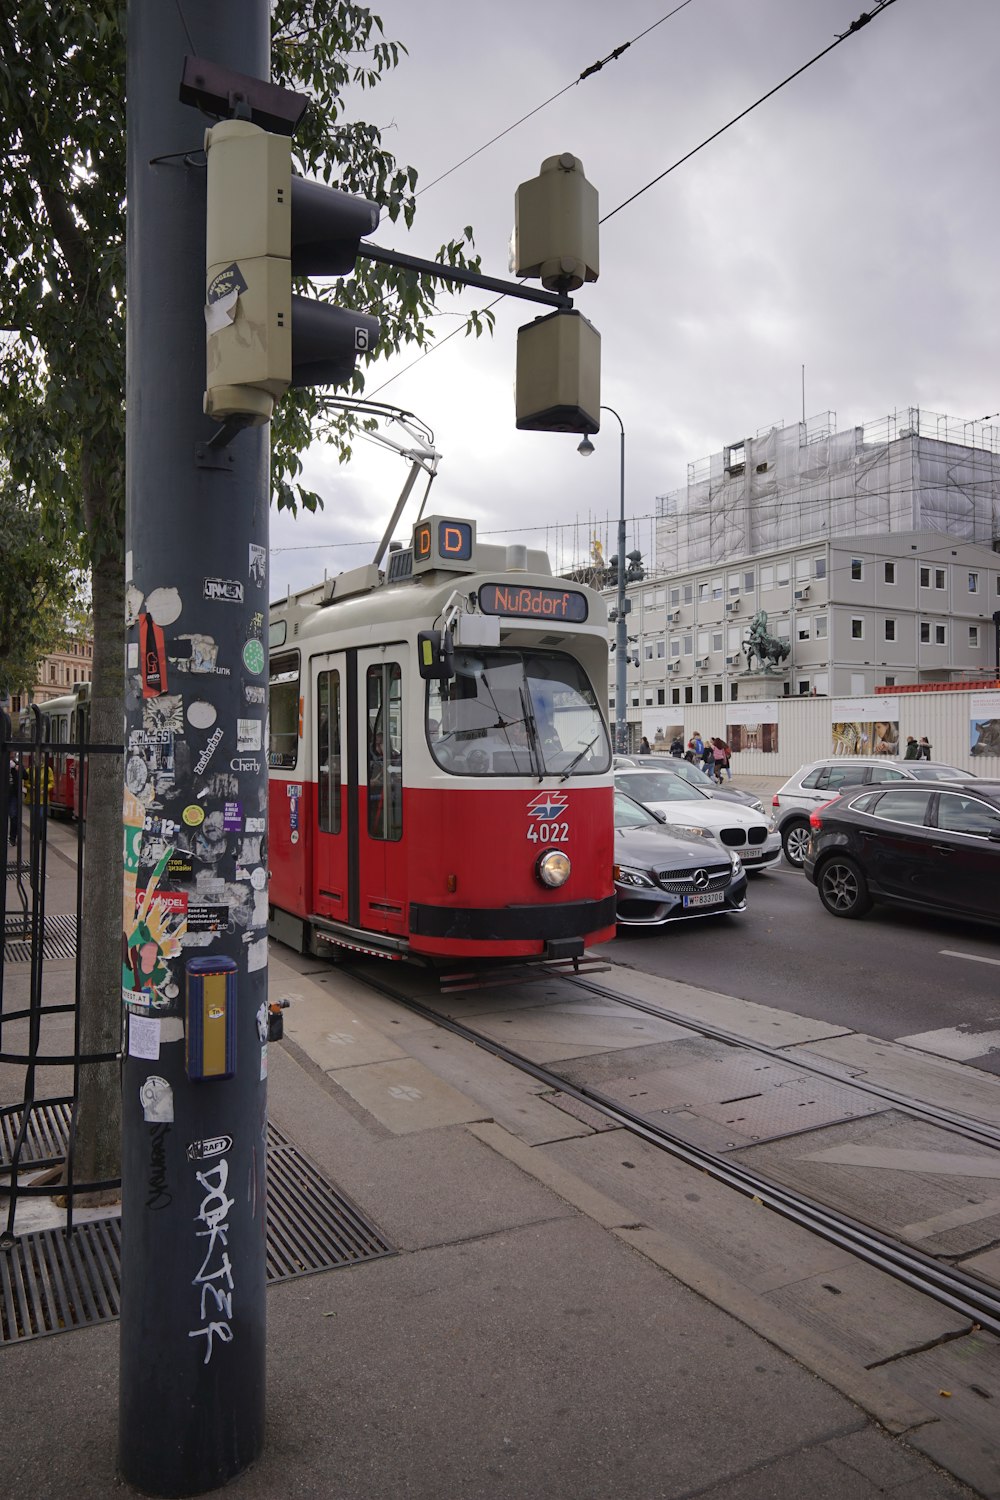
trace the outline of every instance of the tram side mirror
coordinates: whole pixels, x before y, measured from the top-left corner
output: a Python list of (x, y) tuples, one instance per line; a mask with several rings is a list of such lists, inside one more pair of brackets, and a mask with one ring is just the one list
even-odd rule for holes
[(452, 679), (455, 675), (453, 638), (450, 631), (431, 630), (419, 632), (417, 638), (419, 672), (421, 678), (444, 681)]

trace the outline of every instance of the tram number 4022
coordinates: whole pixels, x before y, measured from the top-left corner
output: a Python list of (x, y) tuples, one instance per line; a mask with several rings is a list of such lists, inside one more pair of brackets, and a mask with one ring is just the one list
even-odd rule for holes
[(550, 844), (567, 842), (569, 838), (569, 822), (552, 822), (529, 826), (526, 837), (529, 841)]

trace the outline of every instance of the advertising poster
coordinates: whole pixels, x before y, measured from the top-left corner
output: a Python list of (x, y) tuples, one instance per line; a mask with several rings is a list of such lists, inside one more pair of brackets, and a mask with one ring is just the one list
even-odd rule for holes
[(832, 754), (839, 756), (863, 756), (880, 755), (897, 756), (899, 752), (898, 698), (894, 696), (880, 695), (861, 698), (837, 698), (832, 702)]
[(683, 724), (670, 722), (665, 719), (662, 707), (655, 715), (647, 712), (642, 715), (642, 731), (648, 742), (653, 753), (668, 754), (673, 740), (678, 737), (684, 743)]
[(778, 733), (778, 701), (762, 701), (742, 704), (730, 703), (727, 708), (726, 740), (733, 752), (755, 750), (767, 753), (777, 753), (779, 748)]
[(1000, 692), (971, 694), (970, 713), (970, 754), (974, 757), (1000, 757)]

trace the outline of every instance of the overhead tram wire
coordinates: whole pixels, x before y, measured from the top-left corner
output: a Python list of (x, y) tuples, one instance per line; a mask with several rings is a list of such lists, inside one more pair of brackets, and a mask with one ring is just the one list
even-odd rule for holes
[(632, 46), (689, 5), (693, 0), (683, 0), (674, 8), (628, 41), (615, 48), (604, 58), (588, 66), (576, 78), (465, 157), (421, 188), (413, 197), (419, 197), (455, 172), (576, 86), (603, 69), (608, 63), (615, 62)]
[(747, 116), (757, 108), (855, 34), (896, 1), (894, 0), (879, 0), (871, 11), (864, 12), (851, 24), (846, 32), (837, 36), (835, 40), (723, 126), (622, 202), (599, 220), (603, 224), (637, 199)]
[[(846, 32), (836, 36), (835, 40), (729, 121), (662, 172), (602, 217), (599, 222), (603, 224), (673, 172), (743, 119), (831, 52), (850, 37), (862, 29), (896, 1), (894, 0), (878, 0), (877, 4), (869, 11), (863, 13), (851, 23)], [(463, 330), (459, 327), (453, 330), (430, 349), (389, 377), (376, 387), (373, 396), (378, 393), (441, 348)], [(488, 312), (504, 300), (506, 294), (502, 293), (481, 311)], [(585, 76), (587, 71), (592, 71), (598, 66), (603, 67), (603, 62), (599, 65), (592, 65), (591, 70), (585, 70), (578, 82)], [(653, 25), (658, 25), (670, 16), (665, 16)], [(567, 86), (559, 92), (564, 94), (573, 84)], [(460, 163), (448, 171), (455, 170), (464, 163)], [(613, 59), (616, 54), (609, 54), (609, 59)], [(551, 96), (557, 99), (559, 94)], [(673, 10), (669, 15), (677, 13)], [(442, 180), (439, 178), (434, 180), (436, 182)], [(430, 183), (427, 188), (435, 184)], [(498, 135), (495, 139), (502, 138)], [(485, 145), (480, 150), (486, 149)], [(450, 175), (446, 172), (443, 176)], [(472, 156), (480, 154), (476, 152)]]

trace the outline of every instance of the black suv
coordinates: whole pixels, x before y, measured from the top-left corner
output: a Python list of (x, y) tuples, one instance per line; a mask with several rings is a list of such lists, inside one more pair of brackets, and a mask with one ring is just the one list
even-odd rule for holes
[(873, 788), (854, 787), (810, 814), (810, 837), (803, 867), (828, 912), (842, 918), (862, 917), (878, 902), (1000, 925), (1000, 780), (977, 779), (949, 785), (907, 781)]

